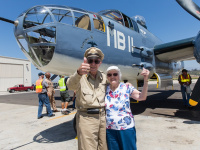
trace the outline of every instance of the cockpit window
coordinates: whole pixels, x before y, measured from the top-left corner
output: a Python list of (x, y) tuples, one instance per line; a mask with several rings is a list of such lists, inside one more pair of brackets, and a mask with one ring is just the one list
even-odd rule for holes
[(127, 16), (123, 15), (125, 26), (128, 28), (130, 28), (129, 19)]
[(37, 57), (41, 63), (43, 65), (47, 65), (51, 60), (53, 56), (55, 47), (53, 46), (32, 46), (33, 50), (35, 53)]
[(81, 28), (88, 30), (91, 30), (91, 24), (90, 20), (89, 15), (83, 13), (75, 12), (74, 11), (75, 22), (75, 26)]
[(27, 53), (32, 59), (34, 63), (36, 63), (37, 66), (41, 66), (40, 65), (37, 60), (34, 54), (31, 49), (28, 45), (26, 40), (25, 39), (22, 35), (19, 35), (17, 38), (17, 40), (23, 52)]
[(53, 20), (50, 15), (48, 11), (43, 7), (35, 7), (32, 9), (26, 14), (24, 22), (24, 28), (29, 28), (34, 26), (41, 25), (47, 23), (53, 22)]
[(65, 23), (66, 24), (73, 25), (73, 20), (71, 11), (67, 10), (57, 9), (52, 9), (51, 11), (55, 18), (57, 22)]
[(132, 29), (133, 29), (133, 25), (129, 17), (126, 17), (127, 21), (128, 25), (129, 23), (129, 28)]
[(104, 22), (101, 16), (95, 14), (95, 16), (94, 14), (95, 18), (93, 18), (94, 26), (94, 28), (99, 30), (105, 32), (105, 27)]
[(50, 27), (52, 26), (44, 28), (43, 28), (29, 32), (28, 31), (26, 35), (28, 40), (30, 44), (35, 43), (56, 43), (56, 28), (54, 27)]
[(137, 16), (134, 17), (134, 20), (139, 24), (145, 28), (147, 29), (145, 18), (142, 16), (137, 15)]
[(133, 30), (137, 32), (139, 32), (139, 29), (137, 23), (132, 19), (131, 19), (133, 26)]
[(102, 12), (100, 14), (107, 16), (107, 17), (112, 19), (123, 25), (123, 18), (120, 12), (112, 10), (108, 11)]
[(126, 27), (131, 29), (137, 32), (139, 32), (139, 30), (137, 24), (134, 20), (123, 14), (123, 16), (125, 24)]

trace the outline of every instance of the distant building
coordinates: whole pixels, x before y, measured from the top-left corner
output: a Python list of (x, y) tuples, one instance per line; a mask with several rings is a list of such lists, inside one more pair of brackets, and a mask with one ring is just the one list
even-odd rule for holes
[(0, 56), (0, 91), (7, 91), (8, 86), (9, 87), (12, 87), (17, 84), (23, 84), (26, 86), (31, 86), (31, 64), (29, 60), (20, 59), (16, 58), (12, 58), (8, 57)]

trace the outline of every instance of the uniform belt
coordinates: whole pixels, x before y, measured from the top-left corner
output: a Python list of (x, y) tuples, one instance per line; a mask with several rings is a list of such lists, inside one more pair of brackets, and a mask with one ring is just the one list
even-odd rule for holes
[(79, 111), (84, 111), (88, 113), (89, 114), (99, 114), (99, 113), (104, 111), (106, 109), (103, 107), (101, 108), (92, 108), (82, 109)]
[(104, 108), (88, 108), (87, 111), (88, 114), (99, 114), (99, 113), (104, 111)]

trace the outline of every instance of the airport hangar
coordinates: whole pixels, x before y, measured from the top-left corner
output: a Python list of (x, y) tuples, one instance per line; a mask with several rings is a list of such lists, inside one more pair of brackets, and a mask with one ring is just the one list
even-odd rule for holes
[(0, 92), (3, 91), (7, 91), (7, 88), (12, 87), (17, 84), (24, 84), (24, 86), (31, 86), (31, 64), (29, 60), (20, 59), (16, 58), (12, 58), (8, 57), (0, 56)]

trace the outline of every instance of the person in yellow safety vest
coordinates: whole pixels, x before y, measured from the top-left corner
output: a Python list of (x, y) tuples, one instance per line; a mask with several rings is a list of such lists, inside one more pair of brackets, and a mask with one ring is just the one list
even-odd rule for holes
[(180, 86), (182, 95), (185, 108), (186, 107), (191, 107), (189, 103), (190, 95), (191, 94), (186, 91), (187, 86), (191, 86), (190, 85), (192, 81), (192, 79), (190, 75), (188, 74), (186, 69), (183, 69), (182, 72), (181, 76), (180, 74), (178, 79)]
[(66, 82), (68, 78), (64, 78), (63, 74), (62, 76), (61, 74), (60, 79), (58, 82), (60, 89), (61, 103), (62, 110), (61, 111), (62, 114), (69, 114), (70, 112), (71, 111), (67, 109), (69, 101), (70, 101), (70, 98), (67, 86), (66, 87)]
[(51, 117), (55, 116), (55, 114), (53, 114), (51, 108), (48, 95), (47, 94), (47, 90), (48, 86), (47, 82), (43, 80), (44, 78), (44, 74), (41, 72), (38, 74), (39, 78), (36, 82), (36, 93), (38, 93), (39, 102), (38, 113), (38, 119), (39, 119), (43, 117), (42, 112), (43, 108), (43, 104), (45, 104), (46, 107), (48, 112), (48, 116)]

